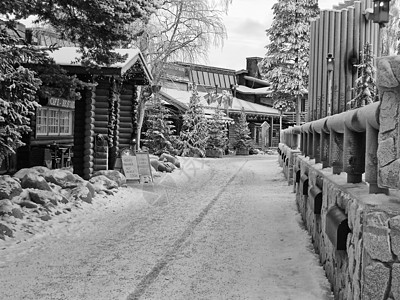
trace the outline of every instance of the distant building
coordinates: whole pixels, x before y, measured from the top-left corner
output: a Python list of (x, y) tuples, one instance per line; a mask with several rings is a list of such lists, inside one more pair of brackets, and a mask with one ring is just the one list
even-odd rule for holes
[[(196, 84), (198, 90), (205, 108), (206, 114), (212, 114), (215, 108), (215, 104), (208, 105), (204, 98), (207, 93), (222, 93), (222, 91), (229, 91), (233, 97), (233, 106), (227, 110), (227, 118), (234, 120), (239, 116), (242, 106), (246, 112), (252, 137), (255, 145), (260, 148), (278, 147), (279, 139), (279, 127), (280, 111), (274, 108), (272, 99), (269, 96), (271, 93), (268, 82), (262, 80), (258, 70), (257, 64), (262, 58), (247, 58), (247, 70), (234, 71), (235, 70), (202, 65), (178, 62), (168, 64), (162, 79), (160, 95), (170, 106), (175, 116), (176, 128), (180, 129), (181, 116), (186, 109), (190, 98), (192, 84)], [(229, 137), (232, 142), (234, 139), (234, 134), (235, 124), (229, 124)]]

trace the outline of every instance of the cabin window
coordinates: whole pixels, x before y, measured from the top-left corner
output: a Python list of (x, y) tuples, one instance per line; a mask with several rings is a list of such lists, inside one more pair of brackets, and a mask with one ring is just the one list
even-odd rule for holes
[(72, 135), (72, 111), (54, 108), (41, 107), (43, 108), (38, 108), (36, 118), (36, 132), (37, 136), (53, 136), (68, 135)]

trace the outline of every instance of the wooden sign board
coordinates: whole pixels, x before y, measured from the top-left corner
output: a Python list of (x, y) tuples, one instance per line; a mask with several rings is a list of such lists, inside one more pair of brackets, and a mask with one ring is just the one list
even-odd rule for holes
[(122, 166), (125, 176), (127, 180), (140, 180), (140, 178), (136, 156), (127, 155), (123, 155), (122, 157), (121, 155)]
[(148, 152), (136, 152), (137, 165), (140, 176), (149, 176), (152, 180), (152, 174), (150, 161), (149, 154)]

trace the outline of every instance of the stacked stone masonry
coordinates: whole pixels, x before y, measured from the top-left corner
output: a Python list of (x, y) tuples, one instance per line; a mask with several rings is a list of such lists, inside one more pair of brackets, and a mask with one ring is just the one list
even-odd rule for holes
[[(336, 299), (359, 300), (400, 300), (400, 123), (400, 56), (379, 58), (377, 62), (377, 83), (381, 96), (381, 101), (359, 109), (307, 123), (297, 128), (291, 128), (283, 132), (283, 142), (279, 147), (279, 160), (289, 184), (293, 184), (297, 205), (307, 229), (312, 237), (312, 242), (329, 279)], [(336, 238), (344, 237), (345, 250), (337, 250), (337, 240), (332, 239), (332, 221), (328, 222), (333, 207), (343, 213), (348, 231), (337, 234)], [(321, 211), (316, 214), (314, 193), (317, 189), (322, 191)], [(299, 145), (293, 144), (295, 134), (303, 139)], [(322, 150), (320, 145), (328, 146), (329, 151)], [(300, 144), (301, 152), (296, 150)]]

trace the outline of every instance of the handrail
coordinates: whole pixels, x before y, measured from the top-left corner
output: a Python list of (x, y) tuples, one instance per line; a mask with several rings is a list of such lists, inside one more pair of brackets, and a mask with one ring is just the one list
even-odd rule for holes
[[(347, 173), (347, 183), (358, 183), (362, 181), (362, 176), (365, 172), (365, 180), (369, 183), (370, 193), (388, 193), (388, 189), (378, 187), (377, 168), (377, 159), (378, 139), (380, 102), (376, 102), (364, 107), (348, 111), (304, 124), (300, 126), (290, 127), (282, 131), (283, 137), (283, 143), (293, 149), (300, 148), (301, 153), (311, 159), (315, 159), (315, 163), (322, 163), (323, 168), (332, 167), (333, 174)], [(299, 134), (301, 135), (301, 146), (295, 143)]]

